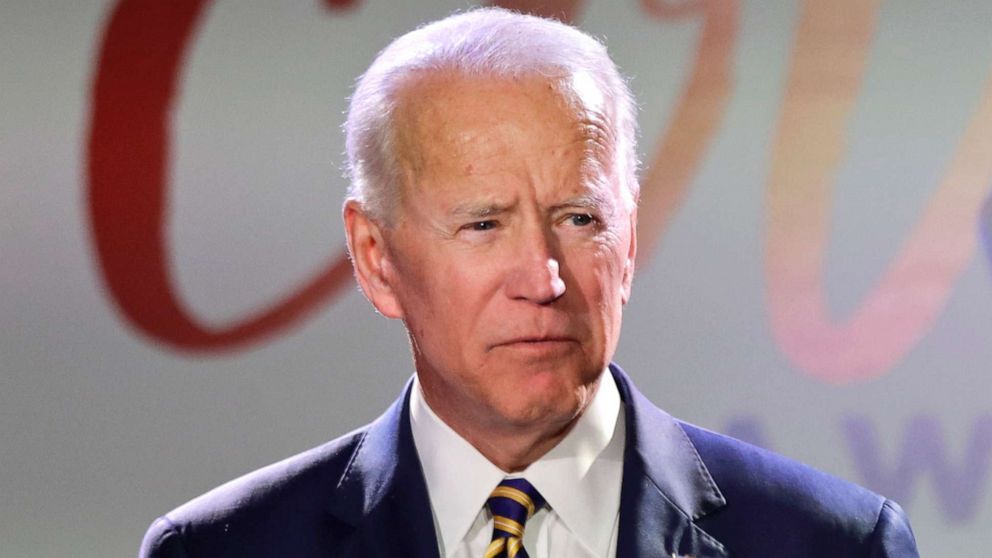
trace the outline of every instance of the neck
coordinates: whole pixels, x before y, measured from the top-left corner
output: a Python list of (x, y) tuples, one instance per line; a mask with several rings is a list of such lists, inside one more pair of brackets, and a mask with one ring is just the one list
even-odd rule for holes
[(522, 471), (546, 454), (560, 442), (571, 430), (578, 418), (572, 420), (554, 430), (533, 432), (519, 431), (497, 433), (492, 430), (487, 430), (480, 436), (471, 429), (459, 429), (449, 423), (452, 428), (492, 463), (507, 473)]
[(583, 388), (585, 392), (580, 405), (572, 415), (561, 418), (552, 417), (519, 423), (480, 414), (478, 405), (456, 406), (440, 397), (421, 380), (422, 393), (427, 404), (437, 417), (481, 453), (487, 460), (505, 472), (510, 473), (522, 471), (545, 455), (567, 436), (591, 402), (598, 390), (599, 382)]

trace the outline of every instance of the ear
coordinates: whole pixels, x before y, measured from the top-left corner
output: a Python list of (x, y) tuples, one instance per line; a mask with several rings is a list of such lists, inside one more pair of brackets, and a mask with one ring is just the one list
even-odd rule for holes
[(368, 215), (356, 200), (347, 200), (343, 209), (343, 215), (348, 247), (357, 280), (365, 296), (381, 314), (389, 318), (403, 319), (403, 314), (401, 306), (394, 290), (394, 283), (397, 276), (390, 260), (381, 225)]
[(625, 305), (629, 300), (631, 295), (632, 283), (636, 258), (637, 246), (637, 208), (635, 206), (630, 215), (630, 237), (627, 258), (624, 264), (622, 283), (622, 301)]

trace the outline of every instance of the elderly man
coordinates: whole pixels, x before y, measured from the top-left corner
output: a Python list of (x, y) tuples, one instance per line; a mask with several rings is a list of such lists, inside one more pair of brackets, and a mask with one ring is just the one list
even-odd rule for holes
[(360, 288), (382, 315), (404, 321), (410, 338), (416, 374), (397, 402), (380, 419), (359, 431), (225, 485), (158, 519), (147, 533), (142, 553), (148, 557), (440, 556), (444, 557), (781, 556), (848, 557), (917, 556), (911, 530), (899, 506), (863, 489), (725, 437), (676, 421), (643, 398), (620, 369), (611, 363), (633, 274), (637, 196), (634, 109), (627, 87), (600, 43), (563, 23), (486, 8), (453, 16), (402, 36), (382, 52), (361, 79), (351, 103), (346, 129), (352, 188), (343, 211), (349, 246)]

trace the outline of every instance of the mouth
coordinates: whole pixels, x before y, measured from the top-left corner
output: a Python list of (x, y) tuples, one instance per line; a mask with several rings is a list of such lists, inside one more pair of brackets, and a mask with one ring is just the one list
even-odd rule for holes
[(564, 336), (524, 336), (509, 339), (494, 344), (490, 346), (490, 350), (502, 348), (508, 349), (540, 351), (559, 350), (573, 344), (579, 343), (575, 338)]

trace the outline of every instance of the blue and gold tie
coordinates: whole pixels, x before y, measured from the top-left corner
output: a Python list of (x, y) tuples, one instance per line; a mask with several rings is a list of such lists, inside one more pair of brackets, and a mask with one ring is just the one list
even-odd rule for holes
[(525, 523), (537, 510), (544, 506), (545, 500), (529, 482), (522, 478), (504, 479), (494, 490), (486, 503), (494, 518), (494, 528), (492, 540), (485, 554), (485, 558), (529, 558), (523, 547), (522, 541)]

